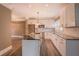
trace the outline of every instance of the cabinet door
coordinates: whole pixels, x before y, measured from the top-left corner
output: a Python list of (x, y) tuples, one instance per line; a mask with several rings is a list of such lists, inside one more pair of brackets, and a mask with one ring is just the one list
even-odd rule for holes
[(65, 27), (66, 26), (66, 22), (65, 19), (66, 21), (65, 14), (65, 8), (63, 8), (61, 13), (60, 16), (60, 25)]
[(55, 46), (56, 41), (55, 38), (55, 34), (53, 34), (52, 37), (52, 41)]
[(60, 53), (61, 49), (60, 51), (61, 46), (60, 48), (61, 37), (58, 37), (57, 44), (57, 48)]
[(60, 41), (59, 45), (60, 49), (59, 47), (59, 53), (60, 51), (61, 55), (66, 55), (66, 40), (61, 38)]
[(56, 34), (55, 37), (54, 44), (57, 49), (57, 39), (58, 41), (57, 36)]
[(58, 38), (60, 37), (56, 35), (56, 46), (59, 51), (59, 41), (60, 39)]
[(79, 56), (79, 40), (67, 40), (66, 45), (66, 55), (69, 56)]
[(79, 26), (79, 4), (77, 2), (75, 5), (75, 18), (76, 20), (75, 19), (76, 26)]
[(76, 25), (75, 22), (75, 8), (74, 4), (69, 4), (65, 9), (65, 23), (66, 21), (65, 25), (67, 26), (64, 27), (71, 27)]
[(28, 34), (33, 33), (35, 33), (35, 24), (28, 24)]

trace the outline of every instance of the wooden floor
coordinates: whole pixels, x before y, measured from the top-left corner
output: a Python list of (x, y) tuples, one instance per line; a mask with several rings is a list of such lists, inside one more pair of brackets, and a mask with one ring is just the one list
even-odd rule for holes
[(12, 49), (7, 55), (8, 56), (22, 56), (22, 42), (21, 44), (22, 40), (18, 38), (12, 38), (12, 40), (11, 40), (13, 48)]
[(51, 40), (49, 39), (45, 39), (42, 45), (41, 50), (41, 56), (61, 56), (61, 55), (55, 47)]
[[(40, 54), (42, 56), (60, 56), (60, 54), (54, 46), (51, 40), (49, 39), (45, 39), (41, 46), (41, 47), (40, 51), (41, 49)], [(9, 56), (22, 56), (22, 51), (21, 40), (15, 38), (15, 39), (12, 40), (13, 49), (12, 50), (8, 55)]]
[[(59, 52), (56, 48), (51, 40), (46, 40), (47, 47), (49, 49), (48, 52), (49, 52), (49, 56), (61, 56), (61, 54)], [(48, 44), (47, 43), (48, 43)], [(50, 47), (51, 47), (51, 48)], [(52, 52), (52, 53), (51, 52)], [(51, 54), (50, 54), (51, 53)]]

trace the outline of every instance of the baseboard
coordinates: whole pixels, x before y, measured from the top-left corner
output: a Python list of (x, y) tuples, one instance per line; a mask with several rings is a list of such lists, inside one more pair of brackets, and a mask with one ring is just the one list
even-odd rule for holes
[(1, 56), (7, 52), (12, 49), (12, 45), (11, 45), (6, 48), (0, 51), (0, 56)]

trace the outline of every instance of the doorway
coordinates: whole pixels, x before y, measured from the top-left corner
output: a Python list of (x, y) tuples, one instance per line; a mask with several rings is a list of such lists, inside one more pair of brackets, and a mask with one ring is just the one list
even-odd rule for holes
[(33, 39), (35, 36), (35, 24), (28, 24), (28, 35), (32, 37)]

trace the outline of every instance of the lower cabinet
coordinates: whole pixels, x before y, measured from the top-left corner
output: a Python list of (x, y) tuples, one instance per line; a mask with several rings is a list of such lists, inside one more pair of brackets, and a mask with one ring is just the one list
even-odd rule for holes
[(59, 42), (57, 43), (59, 43), (58, 47), (59, 45), (58, 49), (61, 55), (65, 55), (66, 53), (66, 40), (61, 38), (59, 38)]
[(72, 40), (66, 40), (66, 55), (69, 56), (79, 56), (79, 40), (74, 39)]
[(54, 44), (54, 46), (55, 46), (62, 56), (79, 56), (79, 39), (63, 39), (63, 38), (59, 36), (54, 34), (53, 36), (55, 36), (52, 40)]

